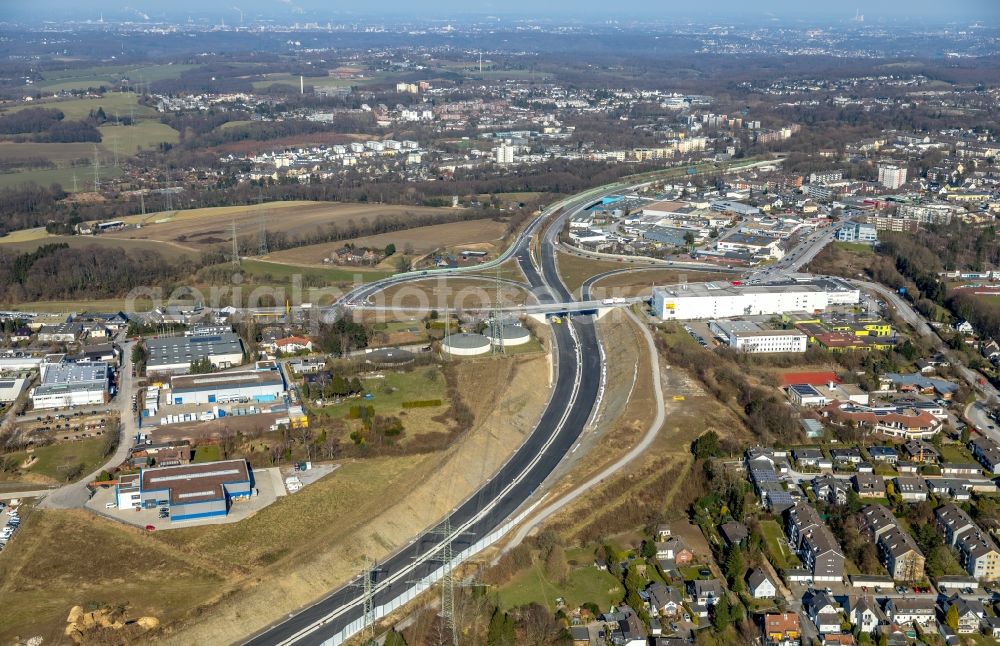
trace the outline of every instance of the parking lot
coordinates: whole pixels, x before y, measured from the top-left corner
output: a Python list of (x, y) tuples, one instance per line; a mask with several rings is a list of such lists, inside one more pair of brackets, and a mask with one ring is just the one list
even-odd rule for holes
[(0, 516), (0, 552), (4, 549), (19, 527), (21, 520), (17, 506), (6, 506), (0, 502), (0, 512), (3, 512)]
[(114, 487), (101, 487), (85, 505), (96, 513), (131, 525), (158, 530), (204, 525), (234, 523), (246, 518), (273, 503), (279, 497), (286, 495), (280, 468), (253, 469), (253, 477), (256, 494), (246, 501), (236, 501), (231, 504), (229, 512), (226, 516), (210, 517), (180, 521), (172, 521), (167, 517), (162, 517), (159, 508), (143, 509), (117, 509), (116, 504)]

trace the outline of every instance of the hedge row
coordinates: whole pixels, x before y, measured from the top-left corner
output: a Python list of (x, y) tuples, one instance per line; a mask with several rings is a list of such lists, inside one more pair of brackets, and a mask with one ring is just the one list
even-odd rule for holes
[(402, 403), (402, 408), (411, 408), (434, 407), (443, 405), (443, 401), (440, 399), (435, 399), (431, 400), (424, 400), (406, 401)]

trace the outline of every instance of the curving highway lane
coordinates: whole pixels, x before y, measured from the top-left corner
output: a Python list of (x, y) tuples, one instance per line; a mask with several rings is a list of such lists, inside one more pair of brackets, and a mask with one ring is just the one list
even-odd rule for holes
[[(556, 378), (549, 401), (535, 429), (496, 474), (472, 496), (452, 511), (448, 518), (453, 531), (450, 538), (453, 551), (457, 553), (499, 528), (541, 485), (574, 444), (588, 421), (600, 387), (601, 369), (596, 330), (591, 316), (580, 316), (552, 326), (556, 365)], [(364, 602), (357, 585), (347, 585), (247, 641), (250, 646), (271, 646), (275, 644), (327, 644), (364, 617)], [(413, 582), (431, 574), (440, 567), (439, 556), (448, 539), (433, 530), (423, 534), (379, 564), (373, 599), (375, 606), (385, 604), (401, 595), (413, 586)], [(593, 202), (588, 193), (583, 200), (578, 198), (544, 231), (540, 267), (536, 267), (531, 256), (530, 241), (546, 219), (541, 217), (530, 225), (502, 258), (515, 258), (540, 302), (568, 302), (574, 300), (558, 275), (554, 241), (565, 217), (575, 209)], [(365, 299), (389, 285), (419, 276), (395, 278), (355, 289), (345, 299)]]

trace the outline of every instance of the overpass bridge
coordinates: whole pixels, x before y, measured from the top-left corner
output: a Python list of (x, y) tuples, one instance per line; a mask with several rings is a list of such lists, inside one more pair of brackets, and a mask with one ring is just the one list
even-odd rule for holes
[[(506, 305), (498, 309), (504, 314), (519, 315), (526, 315), (542, 322), (554, 316), (569, 316), (583, 314), (597, 315), (598, 319), (614, 308), (626, 308), (638, 303), (648, 303), (648, 298), (635, 296), (577, 301), (562, 301), (513, 305)], [(379, 305), (366, 302), (357, 302), (347, 304), (316, 309), (323, 319), (331, 321), (348, 311), (381, 312), (410, 315), (440, 311), (440, 307), (427, 305), (404, 306), (394, 305)], [(295, 311), (307, 311), (295, 306), (288, 308), (273, 307), (243, 309), (240, 313), (257, 317), (279, 317)], [(467, 310), (472, 311), (492, 312), (496, 310), (487, 303), (480, 308)]]

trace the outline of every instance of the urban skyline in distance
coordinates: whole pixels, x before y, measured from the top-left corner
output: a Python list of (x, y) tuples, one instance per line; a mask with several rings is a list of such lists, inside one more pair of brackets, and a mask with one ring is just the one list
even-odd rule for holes
[(486, 2), (473, 6), (453, 0), (434, 0), (416, 4), (395, 0), (379, 3), (378, 7), (348, 4), (332, 7), (316, 0), (286, 0), (279, 2), (255, 0), (241, 2), (239, 7), (222, 6), (210, 8), (192, 0), (179, 0), (168, 7), (152, 0), (135, 0), (126, 5), (56, 0), (41, 0), (32, 4), (10, 3), (5, 9), (6, 20), (47, 21), (99, 19), (136, 22), (184, 22), (189, 19), (213, 22), (226, 15), (232, 24), (234, 14), (246, 23), (259, 20), (280, 22), (406, 18), (426, 21), (494, 18), (498, 24), (509, 20), (538, 19), (578, 22), (677, 18), (724, 23), (733, 18), (783, 22), (818, 21), (841, 23), (863, 18), (869, 21), (948, 23), (973, 20), (995, 23), (1000, 16), (1000, 7), (989, 0), (957, 0), (948, 4), (929, 0), (857, 0), (854, 4), (837, 5), (829, 4), (809, 5), (793, 0), (708, 0), (698, 3), (671, 0), (653, 5), (635, 0), (624, 0), (611, 9), (603, 2), (584, 0), (571, 4), (553, 1), (531, 2), (516, 0), (500, 3)]

